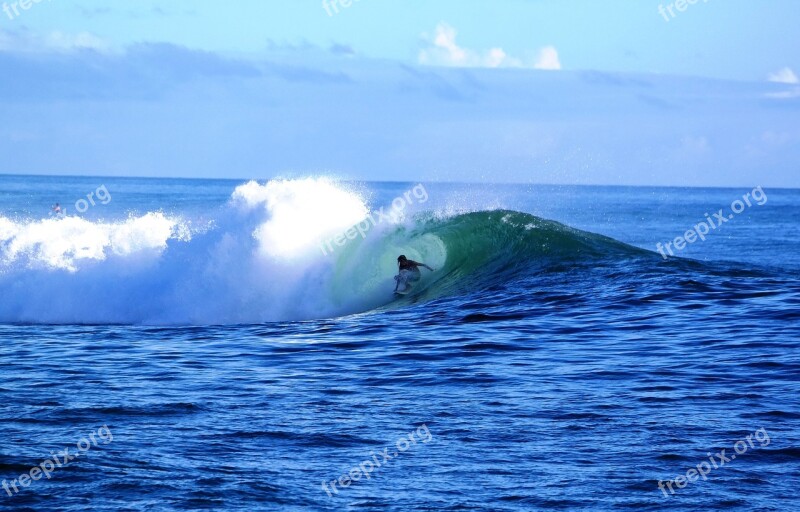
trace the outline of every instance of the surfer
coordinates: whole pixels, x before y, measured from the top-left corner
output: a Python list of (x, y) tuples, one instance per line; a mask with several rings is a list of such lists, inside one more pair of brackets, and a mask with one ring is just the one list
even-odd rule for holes
[(400, 255), (397, 260), (399, 267), (399, 274), (395, 277), (396, 283), (395, 292), (398, 292), (399, 286), (402, 282), (404, 286), (403, 291), (407, 290), (411, 287), (409, 283), (419, 281), (421, 277), (421, 272), (419, 268), (421, 266), (431, 271), (435, 270), (426, 264), (407, 259), (406, 255)]
[(52, 210), (55, 214), (58, 217), (62, 215), (63, 213), (63, 211), (59, 203), (56, 203), (52, 208)]

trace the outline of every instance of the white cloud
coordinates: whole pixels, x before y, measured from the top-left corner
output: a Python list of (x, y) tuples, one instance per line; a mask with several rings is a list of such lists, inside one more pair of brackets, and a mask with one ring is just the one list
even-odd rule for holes
[(500, 47), (491, 48), (487, 51), (479, 51), (461, 47), (456, 42), (457, 31), (451, 26), (445, 23), (440, 23), (436, 29), (433, 37), (425, 36), (428, 46), (419, 52), (419, 62), (424, 65), (456, 67), (507, 68), (530, 68), (546, 70), (559, 70), (561, 66), (556, 48), (551, 45), (540, 49), (537, 57), (533, 63), (526, 65), (522, 59), (510, 56)]
[(763, 157), (777, 151), (787, 150), (793, 146), (800, 142), (800, 132), (796, 131), (780, 131), (768, 130), (763, 132), (760, 136), (753, 137), (750, 141), (744, 148), (747, 155), (751, 157)]
[(57, 31), (49, 33), (45, 40), (47, 47), (54, 50), (60, 51), (93, 50), (102, 52), (108, 50), (108, 44), (97, 36), (87, 32), (82, 32), (75, 34), (70, 34)]
[(88, 32), (83, 32), (72, 34), (56, 31), (45, 34), (40, 34), (25, 30), (14, 31), (0, 30), (0, 51), (12, 53), (33, 53), (52, 52), (67, 53), (75, 51), (90, 50), (101, 52), (106, 52), (110, 50), (110, 45), (100, 38)]
[(789, 84), (799, 84), (800, 81), (795, 73), (788, 67), (785, 67), (775, 73), (773, 73), (768, 76), (768, 80), (772, 82), (782, 83)]
[(536, 69), (549, 70), (561, 70), (561, 65), (556, 47), (550, 46), (546, 46), (539, 51), (538, 57), (534, 66)]
[(795, 87), (786, 91), (774, 93), (767, 93), (766, 97), (770, 98), (779, 99), (794, 99), (800, 97), (800, 87)]

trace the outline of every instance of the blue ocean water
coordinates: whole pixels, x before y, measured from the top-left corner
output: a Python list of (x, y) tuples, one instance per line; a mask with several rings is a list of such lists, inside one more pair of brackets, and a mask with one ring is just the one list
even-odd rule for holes
[[(256, 182), (0, 176), (0, 429), (0, 510), (700, 510), (794, 510), (800, 473), (800, 241), (800, 191), (762, 188), (705, 189), (338, 182), (321, 177)], [(398, 253), (434, 267), (407, 297), (392, 295)], [(677, 250), (674, 241), (707, 220), (708, 234)], [(663, 258), (656, 246), (669, 242), (676, 257)], [(62, 217), (50, 210), (56, 201), (68, 210)], [(76, 459), (59, 465), (64, 449)]]

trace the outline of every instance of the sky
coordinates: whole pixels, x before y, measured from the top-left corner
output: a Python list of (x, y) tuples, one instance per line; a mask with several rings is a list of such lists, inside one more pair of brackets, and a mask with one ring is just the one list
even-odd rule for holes
[(800, 187), (800, 30), (800, 3), (795, 0), (626, 0), (458, 0), (350, 0), (129, 1), (7, 0), (0, 7), (0, 173), (243, 178), (327, 174), (365, 180), (501, 181), (530, 183)]

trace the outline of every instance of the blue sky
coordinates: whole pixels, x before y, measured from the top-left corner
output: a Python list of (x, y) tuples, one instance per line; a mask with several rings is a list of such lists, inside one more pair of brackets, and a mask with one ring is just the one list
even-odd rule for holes
[(322, 0), (122, 2), (43, 0), (26, 8), (7, 0), (0, 15), (0, 148), (2, 173), (90, 174), (207, 177), (268, 177), (280, 174), (333, 174), (356, 179), (416, 179), (611, 184), (798, 186), (800, 89), (797, 76), (800, 71), (800, 2), (785, 0), (611, 1), (527, 0), (485, 1), (353, 0), (352, 4)]

